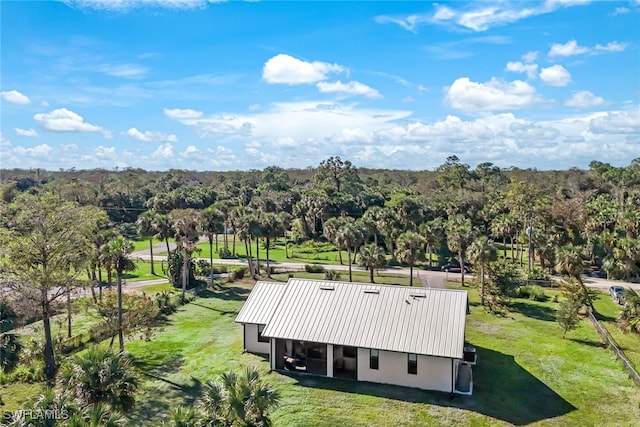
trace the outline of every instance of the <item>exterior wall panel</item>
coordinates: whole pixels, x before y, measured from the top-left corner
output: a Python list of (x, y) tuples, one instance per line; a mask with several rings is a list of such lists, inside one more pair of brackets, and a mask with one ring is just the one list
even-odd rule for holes
[(258, 342), (258, 324), (244, 324), (244, 341), (245, 351), (253, 353), (266, 354), (270, 354), (270, 342)]
[(397, 385), (447, 392), (451, 392), (453, 374), (451, 359), (447, 358), (418, 355), (417, 362), (417, 374), (408, 374), (408, 357), (407, 353), (384, 351), (379, 351), (379, 369), (369, 369), (369, 348), (358, 348), (358, 380)]

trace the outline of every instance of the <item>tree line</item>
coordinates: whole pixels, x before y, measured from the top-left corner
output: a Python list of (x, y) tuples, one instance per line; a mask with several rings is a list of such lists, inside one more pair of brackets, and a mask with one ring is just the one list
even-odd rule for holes
[[(587, 303), (590, 297), (580, 278), (585, 270), (600, 269), (610, 278), (637, 279), (640, 259), (640, 158), (621, 168), (595, 161), (586, 170), (548, 171), (505, 169), (484, 162), (473, 169), (454, 155), (433, 171), (363, 170), (337, 156), (322, 161), (315, 169), (287, 170), (274, 166), (257, 171), (219, 173), (186, 171), (148, 172), (136, 169), (117, 171), (95, 170), (81, 171), (3, 170), (0, 188), (0, 266), (2, 277), (37, 307), (44, 324), (46, 373), (53, 378), (56, 368), (49, 322), (54, 302), (64, 298), (69, 305), (71, 292), (83, 271), (92, 282), (103, 282), (102, 271), (115, 276), (120, 291), (122, 274), (130, 268), (131, 238), (148, 238), (153, 255), (153, 238), (164, 240), (169, 255), (173, 281), (185, 291), (193, 279), (191, 261), (199, 236), (207, 236), (212, 264), (214, 249), (222, 257), (237, 257), (237, 246), (243, 245), (252, 278), (264, 271), (270, 277), (269, 252), (274, 240), (284, 241), (285, 248), (308, 241), (325, 241), (335, 245), (343, 262), (349, 265), (349, 281), (353, 262), (368, 268), (372, 282), (374, 270), (390, 263), (402, 263), (412, 270), (417, 263), (433, 269), (451, 260), (459, 262), (464, 286), (466, 260), (472, 260), (480, 274), (482, 303), (495, 301), (504, 293), (516, 266), (525, 269), (529, 279), (541, 278), (553, 270), (574, 277)], [(118, 291), (118, 337), (122, 349), (122, 300)], [(102, 300), (102, 287), (91, 286), (93, 300)], [(169, 240), (176, 242), (177, 250), (170, 251)]]

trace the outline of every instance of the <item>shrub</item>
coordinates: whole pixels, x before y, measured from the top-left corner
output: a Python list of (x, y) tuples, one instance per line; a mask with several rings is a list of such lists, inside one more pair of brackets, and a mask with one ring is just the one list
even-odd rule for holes
[(339, 281), (341, 277), (340, 272), (335, 270), (326, 270), (324, 273), (324, 279), (327, 280), (335, 281)]
[(235, 279), (241, 280), (242, 279), (243, 279), (248, 272), (248, 267), (242, 266), (234, 268), (233, 272)]
[(522, 298), (529, 299), (537, 301), (546, 301), (546, 296), (543, 289), (539, 286), (535, 285), (527, 285), (525, 286), (520, 286), (517, 291), (517, 297)]
[(18, 382), (29, 383), (41, 382), (45, 380), (44, 369), (44, 363), (40, 360), (35, 360), (22, 364), (18, 365), (14, 370), (9, 373), (0, 374), (0, 384), (6, 384)]
[(223, 248), (219, 250), (218, 249), (218, 254), (219, 258), (224, 259), (231, 259), (236, 258), (231, 252), (229, 249), (230, 248)]
[(325, 272), (325, 268), (321, 265), (315, 264), (305, 264), (305, 271), (309, 273), (323, 273)]

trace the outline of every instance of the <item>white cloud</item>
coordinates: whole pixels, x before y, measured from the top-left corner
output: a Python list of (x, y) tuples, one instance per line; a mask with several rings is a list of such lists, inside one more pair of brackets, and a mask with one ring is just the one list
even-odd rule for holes
[(595, 95), (589, 91), (584, 90), (575, 92), (565, 101), (565, 105), (571, 107), (583, 109), (583, 108), (587, 108), (604, 105), (606, 102), (603, 98)]
[(15, 132), (19, 135), (21, 136), (32, 137), (37, 137), (38, 135), (38, 133), (33, 129), (29, 129), (27, 130), (19, 128), (14, 128)]
[(522, 62), (518, 61), (513, 62), (508, 62), (506, 66), (506, 70), (509, 71), (519, 73), (526, 73), (529, 79), (533, 79), (537, 76), (538, 64), (526, 64)]
[(539, 52), (537, 51), (530, 51), (523, 55), (522, 56), (522, 60), (526, 63), (531, 63), (535, 61), (536, 61)]
[(548, 85), (561, 87), (565, 86), (571, 82), (571, 75), (567, 69), (560, 65), (554, 65), (547, 68), (542, 68), (539, 75), (541, 80)]
[(173, 156), (173, 147), (171, 143), (166, 143), (161, 145), (152, 153), (152, 157), (164, 159), (171, 159)]
[(15, 90), (5, 91), (0, 92), (0, 94), (5, 101), (12, 103), (21, 105), (25, 105), (31, 103), (29, 97)]
[(286, 54), (279, 54), (266, 61), (264, 65), (262, 78), (267, 82), (272, 84), (276, 83), (292, 85), (301, 84), (311, 84), (328, 79), (329, 74), (344, 72), (345, 68), (337, 64), (316, 61), (312, 62), (303, 61)]
[(350, 81), (344, 84), (339, 80), (335, 82), (318, 82), (316, 85), (320, 92), (325, 93), (336, 93), (348, 95), (361, 95), (370, 98), (381, 98), (379, 91), (357, 81)]
[(523, 81), (518, 80), (511, 82), (507, 82), (493, 78), (489, 81), (485, 83), (474, 82), (466, 77), (455, 80), (453, 84), (446, 89), (445, 101), (453, 108), (467, 112), (474, 112), (497, 111), (526, 108), (542, 101), (542, 99), (536, 92), (534, 87)]
[(597, 44), (595, 47), (591, 48), (579, 45), (575, 39), (573, 39), (564, 44), (553, 43), (548, 54), (549, 57), (566, 57), (587, 54), (595, 55), (596, 54), (621, 52), (625, 50), (628, 45), (625, 43), (620, 43), (616, 41), (610, 42), (605, 45)]
[(197, 119), (203, 116), (202, 112), (191, 109), (169, 109), (165, 108), (163, 109), (165, 116), (170, 118), (178, 120), (189, 119)]
[(30, 157), (42, 158), (46, 158), (50, 156), (54, 149), (47, 144), (42, 144), (37, 146), (33, 147), (26, 148), (21, 146), (15, 148), (14, 150), (15, 154)]
[(134, 127), (129, 129), (126, 134), (140, 141), (145, 142), (176, 142), (177, 138), (175, 134), (165, 134), (161, 132), (155, 131), (148, 131), (142, 132)]
[(501, 2), (472, 2), (455, 9), (447, 5), (435, 4), (435, 12), (430, 14), (413, 14), (405, 16), (391, 16), (385, 15), (376, 17), (376, 21), (380, 23), (394, 23), (409, 31), (416, 32), (418, 26), (425, 23), (450, 27), (460, 27), (477, 32), (484, 31), (496, 26), (500, 26), (516, 22), (523, 19), (552, 12), (561, 8), (587, 4), (591, 0), (548, 0), (541, 3), (499, 1)]
[(76, 113), (65, 108), (61, 108), (48, 113), (43, 113), (35, 114), (34, 118), (44, 129), (59, 132), (82, 132), (87, 131), (92, 132), (99, 131), (104, 132), (106, 138), (110, 134), (99, 126), (88, 123), (84, 121), (83, 117)]
[(625, 50), (627, 46), (627, 44), (625, 43), (621, 43), (614, 41), (606, 44), (607, 45), (603, 45), (597, 44), (594, 48), (596, 52), (608, 53), (609, 52), (621, 52)]

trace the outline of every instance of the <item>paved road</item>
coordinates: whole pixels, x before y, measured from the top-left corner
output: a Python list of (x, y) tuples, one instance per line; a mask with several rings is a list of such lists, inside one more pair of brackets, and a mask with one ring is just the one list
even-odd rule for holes
[[(457, 273), (448, 273), (437, 271), (414, 269), (414, 279), (418, 279), (423, 287), (441, 288), (445, 288), (445, 281), (449, 278), (457, 278), (461, 275)], [(633, 283), (588, 277), (583, 276), (583, 280), (588, 287), (602, 290), (607, 292), (610, 286), (615, 285), (620, 285), (640, 291), (640, 283)], [(277, 262), (271, 261), (270, 266), (291, 271), (303, 271), (306, 263), (292, 262)], [(248, 265), (247, 261), (242, 259), (215, 259), (213, 263), (221, 265)], [(376, 270), (380, 273), (385, 274), (409, 275), (409, 268), (387, 268)], [(133, 289), (148, 284), (163, 283), (163, 281), (155, 281), (131, 282), (126, 286)], [(150, 260), (149, 249), (133, 253), (132, 256), (142, 259)], [(348, 271), (348, 265), (323, 265), (325, 269), (341, 271)], [(159, 244), (156, 248), (160, 251), (166, 249), (166, 244)], [(365, 269), (353, 266), (353, 270), (366, 271)], [(175, 248), (175, 243), (170, 243), (170, 249)], [(266, 265), (265, 261), (261, 261), (261, 264)], [(465, 275), (468, 277), (474, 277), (471, 275)]]

